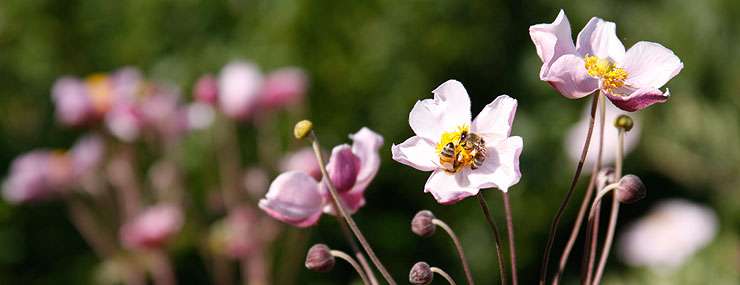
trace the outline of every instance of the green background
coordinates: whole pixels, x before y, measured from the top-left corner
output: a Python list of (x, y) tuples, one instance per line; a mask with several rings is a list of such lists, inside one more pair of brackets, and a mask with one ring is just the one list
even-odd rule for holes
[[(740, 253), (740, 69), (740, 2), (732, 0), (624, 1), (287, 1), (233, 1), (157, 0), (109, 1), (3, 0), (0, 4), (0, 166), (3, 174), (14, 157), (33, 148), (69, 147), (82, 132), (63, 128), (55, 122), (49, 91), (56, 77), (67, 74), (84, 75), (130, 65), (140, 68), (149, 78), (177, 83), (187, 95), (198, 75), (215, 72), (235, 57), (253, 60), (267, 70), (291, 64), (305, 68), (311, 80), (306, 112), (327, 147), (348, 141), (345, 135), (366, 126), (385, 136), (380, 173), (367, 191), (368, 204), (355, 217), (383, 261), (403, 284), (412, 264), (421, 259), (443, 268), (463, 281), (461, 270), (448, 239), (439, 234), (427, 240), (416, 237), (408, 229), (411, 216), (418, 210), (429, 209), (459, 232), (479, 284), (491, 284), (498, 279), (494, 251), (486, 225), (474, 198), (451, 206), (438, 205), (422, 188), (428, 175), (390, 160), (390, 144), (401, 142), (412, 134), (406, 119), (415, 101), (431, 97), (430, 91), (449, 78), (461, 80), (472, 97), (474, 115), (500, 93), (520, 100), (512, 134), (524, 137), (524, 151), (521, 157), (522, 181), (511, 190), (522, 284), (532, 284), (536, 279), (549, 223), (567, 187), (575, 165), (565, 155), (563, 143), (566, 129), (579, 120), (587, 100), (567, 100), (537, 78), (541, 63), (527, 33), (529, 25), (552, 22), (561, 7), (567, 12), (575, 34), (594, 15), (617, 23), (617, 33), (627, 47), (642, 39), (661, 43), (673, 50), (686, 66), (667, 86), (672, 90), (669, 102), (641, 111), (642, 136), (639, 147), (626, 158), (626, 172), (639, 175), (648, 187), (648, 199), (622, 208), (620, 227), (641, 216), (657, 202), (668, 197), (681, 197), (711, 206), (720, 216), (720, 232), (712, 243), (676, 272), (660, 274), (623, 265), (615, 255), (610, 261), (605, 280), (613, 284), (738, 284)], [(92, 283), (99, 262), (66, 219), (64, 204), (57, 202), (15, 207), (0, 201), (0, 284), (67, 284)], [(182, 241), (172, 248), (179, 280), (184, 284), (201, 284), (209, 280), (195, 249)], [(185, 143), (192, 191), (203, 191), (210, 157), (198, 154), (197, 143)], [(355, 279), (350, 269), (341, 264), (331, 273), (312, 273), (295, 263), (301, 284), (345, 284)], [(324, 216), (319, 226), (307, 231), (311, 242), (322, 242), (346, 250), (334, 220)], [(245, 164), (255, 163), (253, 129), (247, 124), (240, 127)], [(502, 228), (503, 224), (500, 192), (493, 190), (484, 192)], [(294, 118), (281, 116), (276, 128), (288, 142)], [(576, 257), (566, 278), (575, 284), (578, 274)], [(566, 222), (576, 214), (574, 205), (566, 214)], [(301, 143), (285, 143), (285, 149), (293, 149)], [(183, 235), (198, 236), (203, 232), (187, 231)]]

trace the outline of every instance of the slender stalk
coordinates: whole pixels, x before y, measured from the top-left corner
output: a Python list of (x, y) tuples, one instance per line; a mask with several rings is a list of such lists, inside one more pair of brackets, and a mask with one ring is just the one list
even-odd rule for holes
[(441, 276), (447, 280), (450, 285), (456, 285), (456, 283), (449, 274), (448, 274), (443, 270), (439, 268), (435, 267), (431, 267), (430, 270), (435, 273)]
[(151, 254), (152, 262), (151, 267), (151, 271), (153, 279), (155, 285), (174, 285), (177, 283), (175, 275), (169, 258), (166, 253), (161, 250), (156, 250)]
[(376, 255), (353, 219), (348, 213), (333, 184), (329, 178), (329, 176), (325, 166), (318, 139), (313, 130), (310, 135), (314, 152), (317, 158), (323, 177), (325, 177), (326, 184), (332, 198), (337, 206), (338, 213), (343, 217), (357, 239), (370, 258), (373, 263), (390, 285), (396, 285), (395, 281)]
[[(360, 250), (353, 236), (351, 231), (341, 217), (337, 216), (336, 217), (339, 225), (345, 238), (349, 244), (353, 253), (365, 272), (369, 280), (371, 285), (377, 285), (378, 283), (377, 278), (376, 278), (372, 269), (369, 265), (366, 259)], [(336, 209), (336, 203), (335, 206)]]
[(507, 230), (509, 242), (509, 248), (511, 268), (512, 282), (513, 285), (517, 285), (518, 283), (516, 260), (517, 260), (516, 256), (514, 232), (513, 223), (512, 213), (509, 196), (508, 192), (502, 192), (503, 197), (506, 220)]
[(463, 249), (461, 243), (459, 239), (455, 233), (446, 223), (441, 220), (434, 218), (436, 219), (432, 219), (432, 223), (444, 229), (450, 237), (454, 244), (464, 270), (465, 275), (469, 285), (473, 285), (474, 283), (473, 277), (471, 272), (470, 267), (465, 257)]
[(596, 246), (598, 242), (598, 222), (600, 207), (600, 203), (603, 196), (618, 187), (619, 183), (614, 183), (605, 187), (597, 193), (597, 195), (592, 204), (588, 219), (587, 233), (591, 232), (591, 236), (587, 235), (585, 244), (586, 244), (584, 256), (584, 269), (582, 272), (582, 284), (591, 284), (595, 255)]
[[(598, 267), (594, 276), (594, 280), (593, 284), (598, 284), (600, 283), (613, 240), (615, 230), (617, 221), (620, 204), (616, 196), (616, 191), (612, 195), (612, 207), (607, 232), (601, 254)], [(617, 155), (615, 165), (615, 177), (621, 180), (622, 172), (622, 167), (625, 129), (619, 128), (618, 138)]]
[(352, 257), (341, 251), (335, 250), (331, 250), (330, 253), (334, 256), (344, 260), (348, 262), (356, 271), (362, 280), (364, 285), (369, 285), (372, 283), (370, 283), (368, 278), (365, 273), (365, 271)]
[(266, 255), (264, 251), (264, 244), (256, 247), (256, 251), (241, 259), (240, 264), (243, 278), (242, 282), (246, 285), (265, 285), (270, 284), (268, 274), (269, 270), (268, 267), (270, 262), (266, 262)]
[(554, 218), (549, 231), (548, 240), (546, 244), (545, 251), (540, 271), (540, 279), (539, 284), (544, 285), (548, 274), (547, 273), (549, 261), (549, 258), (557, 232), (557, 228), (559, 224), (565, 209), (569, 202), (574, 191), (582, 170), (585, 159), (587, 155), (592, 135), (597, 104), (601, 96), (594, 96), (590, 114), (589, 126), (588, 130), (580, 158), (570, 185), (570, 187), (559, 207)]
[(557, 285), (562, 275), (567, 264), (568, 259), (580, 231), (589, 203), (594, 192), (598, 191), (598, 188), (594, 188), (597, 176), (601, 168), (603, 152), (605, 119), (605, 98), (601, 97), (598, 101), (600, 111), (599, 122), (599, 141), (597, 151), (597, 156), (596, 163), (593, 165), (590, 179), (583, 199), (580, 206), (575, 223), (573, 225), (570, 236), (560, 258), (558, 270), (554, 276), (552, 284)]
[(506, 277), (504, 265), (504, 260), (502, 251), (501, 246), (501, 240), (498, 228), (495, 223), (491, 216), (490, 211), (486, 202), (480, 191), (476, 196), (477, 196), (481, 208), (488, 224), (491, 227), (495, 243), (497, 257), (501, 283), (502, 285), (506, 284)]
[(116, 245), (105, 236), (104, 231), (97, 222), (88, 208), (80, 202), (71, 197), (66, 198), (68, 205), (68, 212), (73, 225), (75, 226), (83, 238), (96, 254), (99, 258), (104, 259), (113, 256), (117, 250)]

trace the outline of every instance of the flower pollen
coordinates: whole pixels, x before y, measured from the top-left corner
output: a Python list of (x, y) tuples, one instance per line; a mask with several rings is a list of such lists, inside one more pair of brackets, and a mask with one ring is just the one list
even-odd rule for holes
[(601, 84), (603, 89), (610, 91), (623, 86), (628, 74), (623, 68), (616, 67), (615, 64), (607, 59), (599, 58), (595, 56), (585, 56), (585, 67), (590, 76), (601, 79)]
[[(468, 147), (463, 147), (463, 134), (469, 134), (469, 126), (466, 124), (458, 127), (457, 131), (449, 132), (444, 132), (441, 136), (440, 140), (436, 147), (436, 151), (438, 154), (440, 163), (447, 172), (455, 173), (462, 169), (464, 166), (468, 166), (473, 163), (476, 149)], [(446, 149), (448, 144), (452, 144), (452, 151)]]

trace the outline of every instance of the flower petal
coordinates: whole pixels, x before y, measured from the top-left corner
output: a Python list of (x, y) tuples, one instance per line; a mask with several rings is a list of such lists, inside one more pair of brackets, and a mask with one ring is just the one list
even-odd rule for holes
[(683, 64), (681, 61), (672, 51), (657, 43), (647, 42), (642, 41), (635, 44), (626, 53), (623, 67), (628, 74), (626, 83), (631, 86), (642, 88), (650, 87), (655, 88), (660, 88), (681, 71)]
[(475, 195), (478, 193), (479, 189), (471, 186), (467, 179), (464, 171), (453, 174), (448, 173), (443, 170), (436, 170), (428, 179), (425, 186), (425, 192), (431, 193), (439, 204), (453, 204), (467, 197)]
[[(670, 96), (670, 94), (668, 90), (664, 93), (658, 89), (650, 87), (638, 89), (630, 88), (623, 88), (616, 89), (614, 93), (606, 93), (607, 98), (616, 106), (621, 109), (630, 112), (641, 110), (648, 107), (653, 104), (666, 102)], [(624, 95), (615, 95), (617, 94), (626, 94)]]
[(238, 119), (243, 119), (249, 116), (260, 99), (259, 97), (263, 79), (259, 68), (254, 63), (238, 60), (228, 64), (222, 68), (219, 78), (219, 83), (218, 87), (219, 93), (218, 98), (221, 109), (227, 116)]
[(615, 23), (602, 20), (602, 19), (594, 17), (587, 24), (579, 34), (577, 39), (576, 48), (579, 54), (583, 56), (590, 55), (605, 59), (610, 59), (619, 64), (623, 61), (625, 54), (625, 48), (619, 39), (616, 34), (616, 27)]
[(566, 98), (575, 99), (584, 97), (592, 93), (597, 90), (599, 85), (598, 80), (588, 75), (583, 58), (570, 54), (562, 56), (553, 63), (545, 77), (540, 79), (548, 82)]
[(319, 192), (317, 181), (307, 174), (299, 171), (291, 171), (280, 174), (270, 185), (267, 196), (259, 201), (259, 207), (274, 218), (298, 227), (307, 227), (315, 224), (318, 220), (321, 214), (323, 200), (322, 196)]
[(487, 143), (496, 143), (509, 137), (517, 106), (517, 100), (512, 98), (507, 95), (502, 95), (497, 97), (494, 101), (484, 107), (483, 109), (473, 121), (471, 125), (471, 131), (479, 135), (483, 136)]
[(356, 183), (352, 190), (353, 193), (359, 188), (365, 189), (377, 173), (380, 166), (380, 157), (378, 152), (384, 141), (382, 136), (366, 127), (364, 127), (356, 133), (350, 135), (350, 139), (353, 140), (352, 151), (360, 160), (360, 167)]
[(357, 180), (357, 176), (360, 170), (360, 160), (356, 155), (352, 153), (352, 150), (349, 145), (343, 144), (333, 148), (332, 153), (326, 168), (333, 184), (339, 193), (348, 192), (354, 185)]
[(461, 83), (455, 80), (448, 80), (433, 91), (434, 95), (434, 99), (427, 99), (418, 101), (412, 110), (409, 117), (409, 123), (415, 134), (433, 141), (439, 140), (443, 132), (454, 130), (461, 125), (470, 123), (471, 116), (470, 109), (470, 99), (465, 89)]
[(522, 137), (515, 136), (510, 137), (496, 145), (488, 148), (488, 155), (482, 166), (475, 170), (472, 170), (468, 177), (471, 185), (480, 188), (497, 188), (504, 192), (508, 191), (508, 188), (516, 184), (520, 180), (521, 174), (519, 166), (519, 158), (523, 145)]
[(393, 145), (391, 149), (393, 159), (401, 163), (412, 167), (422, 171), (432, 171), (438, 168), (439, 164), (437, 163), (438, 157), (435, 145), (428, 140), (419, 136), (415, 136), (408, 139), (399, 145)]
[(558, 58), (565, 54), (570, 54), (575, 52), (569, 21), (563, 10), (560, 10), (559, 14), (553, 22), (549, 24), (539, 24), (530, 26), (529, 31), (530, 36), (536, 48), (538, 55), (543, 62), (543, 65), (540, 71), (540, 77), (544, 76), (552, 63)]

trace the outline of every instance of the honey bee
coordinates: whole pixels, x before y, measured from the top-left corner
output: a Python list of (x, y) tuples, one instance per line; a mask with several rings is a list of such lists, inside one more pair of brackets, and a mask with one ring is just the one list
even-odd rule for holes
[(457, 169), (456, 165), (458, 164), (457, 158), (455, 154), (455, 144), (449, 141), (442, 149), (440, 153), (440, 162), (444, 168), (448, 171), (453, 172)]
[(471, 162), (471, 169), (477, 169), (482, 165), (486, 158), (487, 153), (485, 144), (485, 140), (480, 136), (474, 133), (470, 133), (466, 131), (461, 133), (459, 145), (467, 151), (473, 158)]

